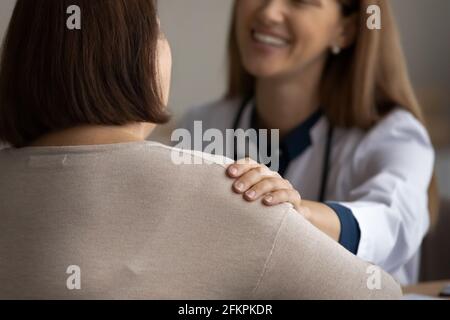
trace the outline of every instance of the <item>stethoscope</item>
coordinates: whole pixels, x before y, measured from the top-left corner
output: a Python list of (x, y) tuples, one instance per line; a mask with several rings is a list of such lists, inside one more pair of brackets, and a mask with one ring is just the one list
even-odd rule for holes
[[(334, 133), (334, 129), (332, 125), (329, 125), (326, 142), (323, 162), (321, 179), (321, 183), (319, 191), (319, 202), (324, 202), (325, 200), (326, 190), (330, 168), (331, 148)], [(243, 114), (248, 104), (252, 100), (251, 98), (244, 99), (236, 115), (233, 124), (233, 130), (235, 131), (239, 128), (239, 124), (241, 120)], [(234, 155), (235, 161), (238, 153), (236, 143), (234, 143)]]

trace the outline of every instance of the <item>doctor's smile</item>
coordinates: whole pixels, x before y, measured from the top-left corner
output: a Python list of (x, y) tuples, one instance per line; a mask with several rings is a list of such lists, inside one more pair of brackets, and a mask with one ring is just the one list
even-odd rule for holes
[[(404, 298), (403, 288), (425, 280), (422, 274), (432, 268), (422, 262), (431, 246), (435, 251), (450, 245), (438, 237), (440, 246), (427, 245), (434, 226), (438, 226), (439, 194), (434, 166), (439, 156), (428, 114), (434, 109), (416, 95), (407, 62), (391, 0), (231, 0), (227, 1), (83, 0), (1, 0), (1, 14), (8, 11), (8, 27), (1, 30), (0, 89), (0, 299), (39, 300), (93, 299), (178, 300), (178, 316), (257, 315), (279, 315), (281, 309), (273, 300), (396, 300)], [(222, 303), (220, 307), (194, 300), (269, 300), (268, 304)], [(226, 55), (226, 70), (217, 67)], [(430, 12), (445, 11), (426, 5)]]
[(269, 31), (265, 31), (267, 32), (253, 30), (252, 33), (252, 37), (253, 41), (268, 46), (282, 48), (288, 47), (290, 45), (290, 41), (279, 36), (273, 33), (269, 33)]

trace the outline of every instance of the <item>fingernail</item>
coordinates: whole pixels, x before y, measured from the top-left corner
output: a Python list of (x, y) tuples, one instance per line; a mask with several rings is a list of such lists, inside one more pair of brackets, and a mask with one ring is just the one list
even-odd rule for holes
[(246, 196), (250, 198), (254, 198), (256, 196), (256, 192), (252, 190), (251, 190), (247, 192), (246, 195)]
[(268, 196), (264, 198), (265, 202), (270, 203), (273, 201), (273, 197), (272, 196)]
[(234, 176), (235, 175), (237, 174), (237, 168), (233, 167), (232, 166), (229, 170), (229, 173)]
[(235, 186), (237, 190), (242, 191), (243, 191), (244, 187), (243, 183), (240, 183), (240, 182), (235, 185)]

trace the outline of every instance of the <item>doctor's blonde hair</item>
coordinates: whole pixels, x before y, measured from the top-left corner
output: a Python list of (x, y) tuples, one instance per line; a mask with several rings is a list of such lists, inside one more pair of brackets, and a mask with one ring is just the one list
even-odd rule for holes
[[(400, 37), (391, 7), (387, 0), (336, 0), (342, 5), (342, 11), (345, 16), (354, 16), (358, 24), (354, 43), (350, 47), (343, 49), (339, 55), (330, 54), (322, 76), (321, 89), (321, 104), (324, 108), (326, 116), (332, 125), (339, 127), (356, 127), (368, 131), (387, 115), (390, 111), (399, 106), (413, 114), (419, 121), (425, 125), (423, 113), (410, 81), (403, 51), (401, 47)], [(244, 69), (240, 56), (236, 37), (235, 20), (233, 16), (229, 38), (229, 52), (228, 89), (225, 98), (244, 98), (253, 96), (255, 88), (255, 79)], [(439, 205), (439, 199), (436, 179), (434, 173), (428, 190), (429, 200), (429, 210), (432, 226), (437, 220)], [(366, 10), (371, 5), (377, 5), (381, 8), (382, 30), (371, 30), (365, 25), (368, 17)]]

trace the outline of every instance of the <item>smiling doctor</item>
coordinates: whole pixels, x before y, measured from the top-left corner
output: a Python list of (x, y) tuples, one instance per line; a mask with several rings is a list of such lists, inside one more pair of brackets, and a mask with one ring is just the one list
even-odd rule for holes
[[(434, 151), (423, 122), (422, 112), (412, 89), (391, 8), (386, 0), (237, 0), (234, 6), (234, 15), (229, 41), (229, 80), (227, 97), (221, 101), (194, 109), (184, 119), (182, 126), (193, 133), (194, 121), (202, 121), (203, 129), (280, 129), (279, 171), (275, 174), (264, 165), (239, 161), (228, 168), (227, 174), (235, 180), (234, 191), (242, 194), (247, 201), (261, 200), (266, 206), (288, 201), (313, 224), (360, 258), (379, 265), (404, 284), (417, 282), (421, 242), (429, 227), (437, 191), (433, 177)], [(366, 24), (368, 6), (374, 4), (381, 8), (382, 30), (369, 30)], [(237, 159), (237, 154), (226, 154)]]

